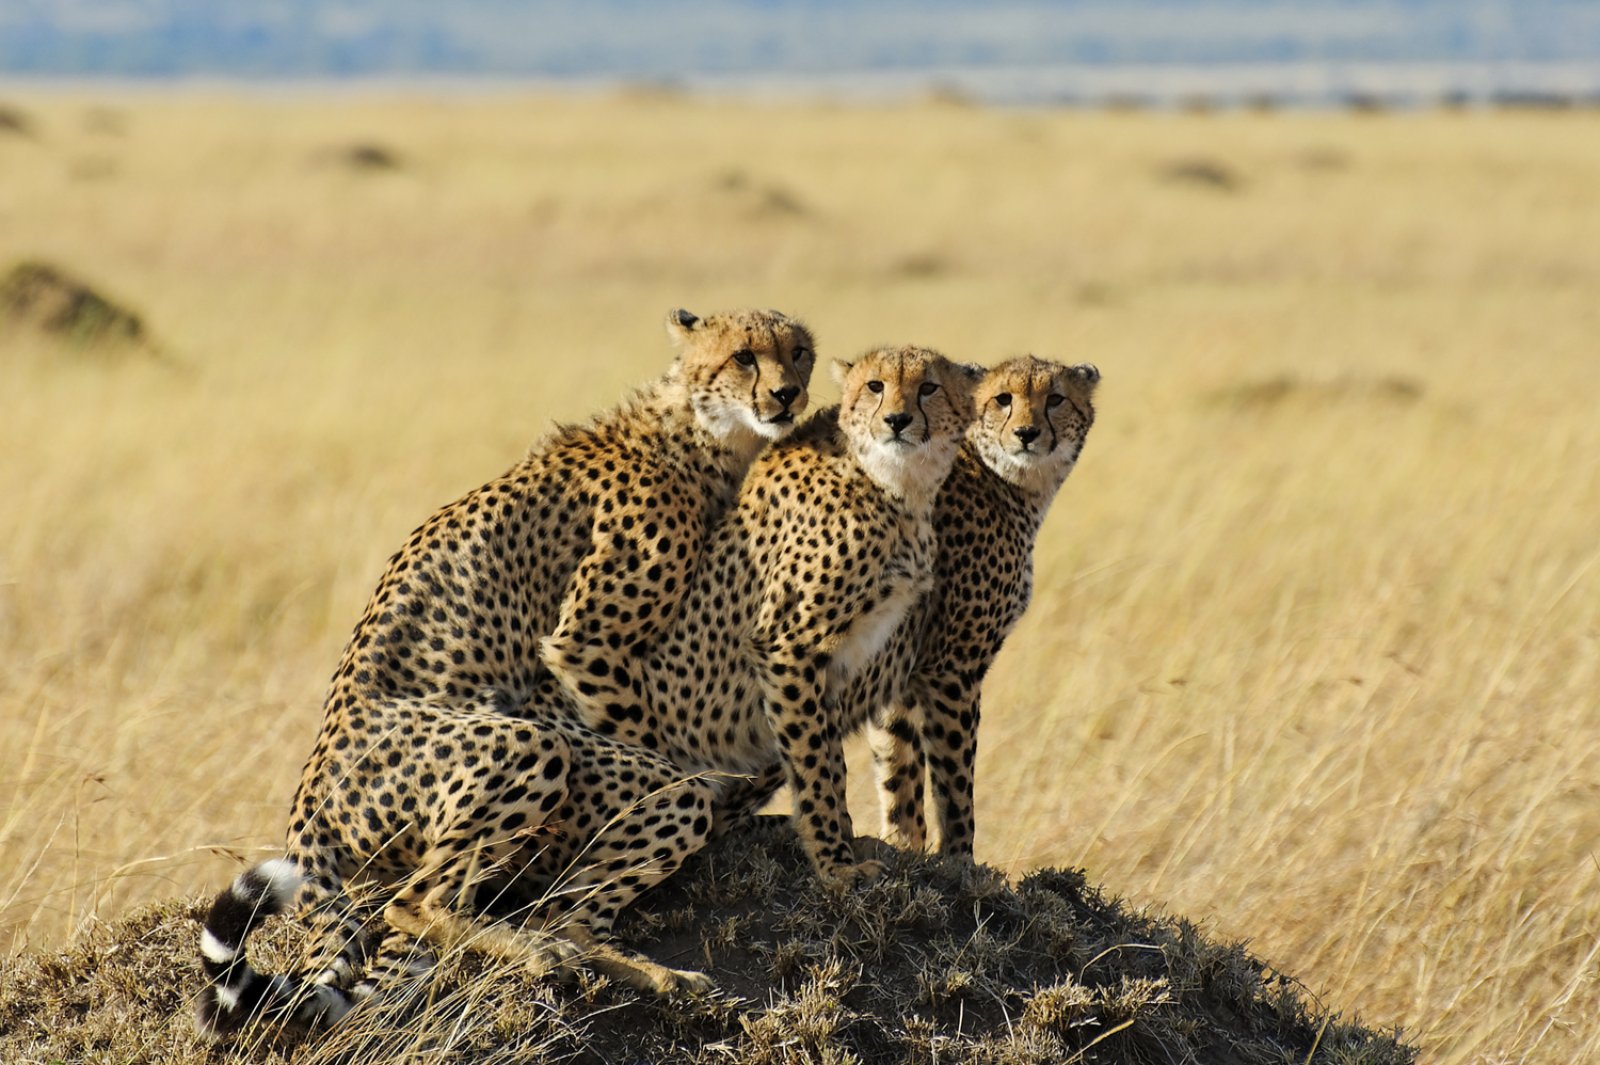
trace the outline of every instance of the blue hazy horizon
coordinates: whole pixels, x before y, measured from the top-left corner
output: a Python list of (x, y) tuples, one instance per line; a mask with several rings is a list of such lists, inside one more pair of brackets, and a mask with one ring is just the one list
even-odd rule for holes
[(632, 0), (545, 2), (531, 0), (172, 0), (0, 0), (0, 75), (12, 78), (229, 79), (277, 81), (442, 78), (572, 82), (643, 81), (703, 86), (895, 90), (937, 83), (991, 98), (1020, 99), (1138, 90), (1153, 95), (1268, 92), (1307, 99), (1354, 92), (1485, 95), (1509, 90), (1600, 94), (1600, 4), (1587, 0), (1059, 0), (916, 0), (691, 0), (673, 5)]

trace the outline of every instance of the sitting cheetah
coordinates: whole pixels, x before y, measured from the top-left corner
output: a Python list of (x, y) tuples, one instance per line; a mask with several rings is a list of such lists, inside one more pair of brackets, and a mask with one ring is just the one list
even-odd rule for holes
[[(844, 795), (843, 738), (862, 723), (869, 706), (845, 707), (839, 698), (846, 685), (881, 649), (932, 584), (936, 544), (931, 519), (935, 495), (947, 475), (972, 412), (973, 372), (925, 349), (907, 347), (876, 350), (852, 365), (841, 364), (842, 406), (815, 415), (792, 436), (768, 449), (753, 465), (735, 506), (720, 523), (672, 624), (644, 660), (615, 657), (613, 698), (599, 713), (585, 712), (586, 723), (606, 736), (656, 752), (681, 769), (707, 798), (715, 798), (731, 775), (753, 775), (780, 761), (796, 794), (795, 827), (820, 877), (837, 886), (876, 876), (879, 863), (856, 861)], [(681, 839), (687, 857), (704, 839)], [(594, 814), (602, 821), (618, 814), (604, 806)]]
[(1007, 636), (1027, 608), (1032, 592), (1032, 547), (1048, 506), (1075, 464), (1094, 419), (1093, 396), (1100, 374), (1092, 365), (1066, 366), (1024, 355), (987, 372), (975, 393), (977, 415), (934, 510), (940, 545), (936, 587), (920, 616), (903, 627), (884, 662), (915, 661), (901, 694), (851, 692), (874, 700), (879, 708), (869, 731), (888, 841), (920, 850), (924, 845), (925, 827), (921, 797), (925, 751), (944, 853), (973, 854), (973, 777), (981, 683)]
[[(695, 980), (606, 949), (590, 932), (605, 930), (581, 904), (565, 940), (495, 935), (456, 914), (456, 898), (479, 873), (524, 852), (523, 833), (547, 823), (565, 799), (572, 761), (637, 764), (640, 751), (596, 749), (590, 735), (508, 718), (503, 712), (553, 675), (578, 707), (608, 689), (592, 665), (600, 655), (636, 655), (667, 620), (692, 575), (709, 527), (732, 500), (750, 461), (766, 442), (786, 434), (805, 405), (814, 347), (806, 327), (774, 311), (749, 311), (699, 318), (681, 309), (669, 316), (668, 329), (682, 349), (669, 373), (614, 410), (585, 425), (557, 430), (507, 473), (435, 513), (393, 558), (343, 654), (326, 699), (324, 725), (294, 800), (286, 858), (244, 874), (214, 904), (200, 944), (210, 985), (200, 1004), (199, 1025), (212, 1034), (238, 1026), (256, 1007), (287, 1008), (304, 1022), (334, 1019), (350, 1006), (349, 985), (364, 945), (341, 885), (359, 873), (398, 886), (383, 915), (391, 933), (380, 959), (399, 957), (408, 936), (450, 945), (470, 936), (478, 948), (543, 964), (563, 961), (574, 941), (622, 976), (652, 988)], [(244, 961), (244, 940), (260, 916), (293, 902), (313, 926), (315, 960), (302, 979), (262, 977)], [(682, 789), (638, 790), (646, 821)], [(694, 822), (699, 795), (671, 808), (670, 817)], [(648, 869), (630, 887), (660, 878)]]
[(813, 337), (804, 325), (776, 311), (747, 311), (700, 318), (680, 309), (668, 316), (668, 331), (684, 351), (667, 379), (608, 420), (594, 442), (545, 449), (555, 457), (531, 472), (534, 486), (554, 483), (562, 506), (547, 515), (552, 500), (539, 500), (536, 551), (555, 561), (549, 587), (565, 589), (557, 603), (530, 601), (521, 612), (524, 626), (547, 635), (539, 642), (539, 657), (578, 708), (596, 712), (610, 692), (605, 663), (614, 654), (640, 654), (672, 615), (711, 527), (732, 502), (752, 460), (764, 445), (787, 434), (806, 405), (815, 358)]

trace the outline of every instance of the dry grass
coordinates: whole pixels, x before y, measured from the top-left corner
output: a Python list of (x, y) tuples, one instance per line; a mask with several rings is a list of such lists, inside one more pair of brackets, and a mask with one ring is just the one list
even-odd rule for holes
[[(336, 654), (386, 556), (433, 507), (507, 466), (550, 419), (588, 413), (664, 363), (659, 317), (669, 306), (775, 305), (810, 318), (826, 357), (903, 339), (987, 362), (1021, 350), (1098, 362), (1105, 374), (1099, 427), (1041, 538), (1037, 602), (990, 680), (979, 787), (980, 857), (1011, 870), (1080, 863), (1113, 892), (1202, 920), (1374, 1025), (1402, 1025), (1433, 1062), (1574, 1061), (1599, 1054), (1600, 865), (1589, 848), (1599, 835), (1600, 457), (1600, 138), (1595, 115), (1221, 116), (1014, 114), (946, 107), (758, 107), (651, 98), (279, 101), (152, 97), (118, 101), (119, 136), (96, 131), (103, 98), (10, 93), (33, 135), (0, 139), (0, 261), (49, 260), (130, 303), (164, 342), (165, 362), (81, 360), (23, 322), (0, 327), (0, 800), (0, 930), (14, 947), (56, 945), (137, 903), (222, 884), (230, 867), (215, 852), (273, 847)], [(1237, 182), (1230, 195), (1162, 177), (1176, 160), (1212, 160)], [(381, 144), (401, 166), (328, 167), (329, 151)], [(857, 817), (873, 807), (856, 759)]]
[[(910, 857), (869, 888), (840, 899), (818, 884), (785, 818), (772, 818), (714, 846), (630, 913), (624, 935), (660, 956), (713, 974), (717, 992), (662, 1001), (586, 974), (565, 986), (461, 952), (448, 953), (427, 977), (404, 989), (393, 985), (328, 1032), (309, 1037), (270, 1021), (250, 1025), (222, 1047), (205, 1044), (188, 1021), (195, 980), (195, 930), (206, 900), (193, 898), (156, 904), (101, 928), (65, 951), (25, 954), (0, 992), (0, 1059), (28, 1064), (73, 1061), (388, 1063), (396, 1065), (649, 1062), (653, 1065), (902, 1065), (1059, 1065), (1070, 1060), (1103, 1065), (1202, 1062), (1212, 1065), (1301, 1065), (1313, 1057), (1330, 1065), (1413, 1065), (1416, 1054), (1387, 1034), (1367, 1031), (1306, 1003), (1294, 981), (1264, 967), (1239, 945), (1212, 941), (1185, 922), (1142, 915), (1096, 893), (1079, 875), (1051, 870), (1033, 874), (1012, 889), (995, 873), (962, 860)], [(291, 922), (279, 920), (265, 928), (252, 950), (276, 971), (293, 964), (297, 936)]]

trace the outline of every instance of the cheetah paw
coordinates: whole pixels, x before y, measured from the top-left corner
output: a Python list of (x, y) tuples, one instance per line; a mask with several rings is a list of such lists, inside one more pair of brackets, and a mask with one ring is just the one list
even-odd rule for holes
[(838, 864), (823, 874), (824, 883), (837, 890), (845, 890), (875, 881), (883, 876), (887, 868), (883, 862), (875, 860), (868, 860), (847, 864)]
[(656, 991), (661, 994), (669, 995), (678, 993), (701, 994), (708, 993), (716, 989), (715, 981), (705, 973), (689, 970), (664, 969), (657, 981)]
[[(855, 836), (852, 842), (852, 853), (858, 861), (871, 860), (886, 864), (892, 863), (901, 849), (906, 849), (906, 845), (897, 842), (892, 836), (887, 840), (871, 836)], [(920, 846), (911, 849), (921, 850)]]
[(551, 976), (563, 981), (573, 978), (584, 956), (583, 951), (578, 945), (557, 936), (550, 936), (541, 940), (529, 960), (528, 969), (537, 976)]

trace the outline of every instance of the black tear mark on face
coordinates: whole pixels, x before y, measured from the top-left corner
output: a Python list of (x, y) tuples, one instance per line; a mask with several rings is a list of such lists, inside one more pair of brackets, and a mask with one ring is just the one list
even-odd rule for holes
[(922, 418), (924, 430), (923, 443), (927, 444), (931, 439), (931, 421), (923, 405), (924, 399), (938, 391), (936, 385), (932, 391), (924, 391), (931, 382), (924, 380), (918, 387), (916, 393), (916, 404), (918, 411)]
[(751, 336), (747, 331), (745, 339), (745, 346), (734, 353), (733, 358), (739, 365), (748, 369), (753, 367), (756, 371), (751, 382), (749, 398), (750, 409), (753, 415), (758, 409), (760, 377), (758, 361), (751, 348)]
[[(995, 401), (1005, 413), (1001, 425), (995, 433), (997, 440), (1003, 441), (1005, 431), (1016, 414), (1016, 405), (1013, 401), (1012, 395), (1008, 392), (1001, 392), (994, 397)], [(1001, 402), (1003, 396), (1004, 402)]]
[[(869, 416), (869, 420), (877, 417), (883, 408), (883, 397), (884, 389), (881, 381), (874, 380), (868, 382), (866, 386), (867, 391), (876, 397), (873, 410)], [(876, 390), (871, 386), (877, 385)]]

